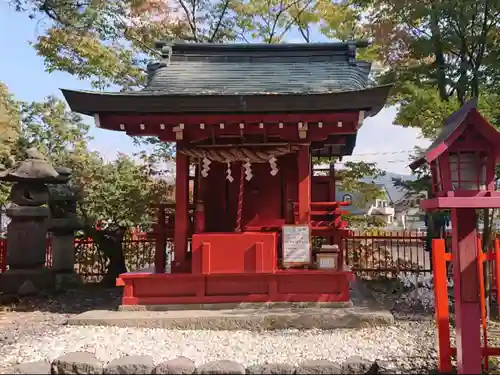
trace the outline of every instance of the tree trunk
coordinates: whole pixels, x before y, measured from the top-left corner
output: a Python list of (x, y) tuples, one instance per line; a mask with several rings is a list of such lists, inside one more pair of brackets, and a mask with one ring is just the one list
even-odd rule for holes
[(430, 25), (433, 48), (434, 48), (435, 62), (437, 70), (436, 74), (437, 82), (440, 98), (443, 102), (448, 100), (447, 86), (446, 73), (446, 64), (443, 50), (441, 40), (441, 34), (439, 26), (439, 17), (438, 10), (436, 6), (433, 1), (431, 14)]
[(111, 286), (115, 286), (117, 277), (122, 273), (128, 272), (127, 271), (123, 249), (123, 240), (126, 229), (120, 228), (115, 230), (96, 231), (93, 236), (100, 250), (109, 261), (106, 273), (102, 281), (102, 284)]

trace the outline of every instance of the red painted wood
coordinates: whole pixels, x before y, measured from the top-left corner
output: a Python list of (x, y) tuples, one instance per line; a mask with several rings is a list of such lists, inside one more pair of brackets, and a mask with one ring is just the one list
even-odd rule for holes
[(230, 209), (227, 198), (229, 195), (227, 191), (231, 185), (227, 182), (225, 172), (225, 165), (216, 162), (211, 163), (207, 178), (202, 178), (200, 185), (202, 188), (200, 194), (203, 194), (203, 199), (205, 206), (206, 232), (232, 232), (234, 228), (233, 223), (230, 219)]
[(176, 156), (176, 185), (175, 196), (176, 200), (175, 219), (174, 250), (174, 260), (172, 263), (172, 272), (179, 272), (185, 270), (186, 266), (185, 264), (186, 260), (188, 240), (189, 224), (188, 208), (189, 204), (189, 158), (183, 154), (177, 153)]
[(432, 244), (433, 276), (435, 303), (435, 311), (439, 348), (438, 352), (439, 356), (439, 369), (441, 373), (451, 373), (452, 369), (450, 343), (450, 327), (449, 302), (447, 280), (446, 254), (445, 249), (445, 241), (442, 239), (433, 239)]
[(452, 259), (455, 272), (454, 273), (455, 317), (457, 337), (457, 363), (459, 374), (480, 373), (482, 360), (480, 327), (481, 319), (479, 296), (477, 257), (478, 248), (476, 224), (476, 210), (468, 208), (451, 209), (453, 227), (452, 227), (453, 255)]
[(277, 219), (282, 219), (282, 180), (280, 175), (286, 167), (285, 164), (282, 164), (283, 158), (279, 157), (277, 163), (280, 172), (275, 176), (271, 176), (269, 163), (257, 163), (252, 165), (252, 172), (255, 176), (248, 182), (246, 182), (243, 213), (243, 225), (263, 225)]
[(441, 209), (454, 208), (500, 208), (500, 197), (496, 196), (492, 197), (480, 197), (441, 197), (423, 200), (421, 201), (420, 206), (425, 210)]
[(298, 210), (299, 224), (308, 224), (310, 220), (311, 187), (311, 171), (309, 146), (301, 146), (297, 153), (298, 175)]
[[(496, 151), (500, 148), (500, 134), (476, 109), (472, 109), (469, 113), (460, 126), (443, 142), (426, 154), (425, 158), (428, 163), (431, 162), (441, 155), (447, 152), (461, 135), (465, 133), (469, 135), (479, 134), (486, 143), (493, 146)], [(470, 150), (478, 150), (477, 146), (472, 139), (468, 145)]]
[(120, 275), (120, 280), (126, 285), (133, 285), (133, 295), (124, 296), (121, 302), (125, 305), (138, 305), (187, 304), (214, 303), (272, 302), (347, 302), (349, 298), (349, 283), (353, 278), (353, 274), (348, 272), (305, 270), (287, 270), (274, 273), (218, 275), (209, 275), (205, 276), (195, 275), (139, 273), (128, 273)]
[[(288, 133), (292, 127), (297, 134), (298, 122), (308, 123), (312, 132), (319, 130), (323, 133), (323, 129), (329, 128), (328, 134), (353, 134), (357, 132), (356, 126), (358, 121), (359, 112), (344, 112), (330, 113), (310, 113), (296, 114), (292, 113), (272, 114), (221, 114), (217, 115), (171, 114), (128, 115), (100, 114), (100, 122), (101, 128), (126, 132), (135, 135), (156, 135), (165, 140), (175, 141), (175, 134), (172, 134), (172, 128), (183, 123), (187, 132), (191, 129), (196, 130), (197, 134), (210, 134), (210, 127), (215, 126), (220, 129), (219, 123), (223, 123), (226, 131), (239, 132), (239, 123), (245, 124), (245, 131), (256, 132), (263, 132), (258, 124), (263, 123), (267, 131)], [(281, 121), (285, 125), (280, 129), (278, 125)], [(317, 122), (322, 122), (322, 129), (317, 126)], [(121, 129), (120, 124), (124, 124), (125, 130)], [(342, 122), (342, 127), (337, 126), (338, 122)], [(205, 124), (204, 129), (200, 128), (200, 124)], [(165, 126), (161, 130), (161, 124)], [(144, 130), (140, 127), (142, 123)]]
[(205, 214), (204, 205), (203, 201), (199, 201), (196, 204), (195, 212), (194, 217), (194, 233), (201, 233), (205, 232)]
[(277, 233), (266, 233), (242, 232), (244, 233), (206, 233), (193, 235), (192, 240), (192, 265), (193, 273), (206, 275), (213, 274), (263, 273), (271, 273), (277, 271)]

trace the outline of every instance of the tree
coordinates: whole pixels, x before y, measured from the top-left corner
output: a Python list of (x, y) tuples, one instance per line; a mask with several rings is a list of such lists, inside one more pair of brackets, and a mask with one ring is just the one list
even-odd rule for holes
[[(137, 225), (146, 225), (152, 221), (153, 210), (151, 205), (157, 203), (165, 203), (166, 192), (170, 188), (164, 180), (151, 177), (150, 170), (151, 166), (146, 163), (137, 163), (132, 157), (122, 154), (115, 160), (109, 163), (104, 163), (95, 156), (83, 161), (87, 164), (86, 168), (81, 168), (75, 177), (75, 184), (82, 193), (79, 205), (79, 211), (86, 224), (85, 235), (90, 235), (100, 248), (102, 252), (109, 261), (105, 283), (114, 284), (115, 279), (120, 273), (127, 272), (127, 266), (122, 245), (125, 233), (128, 229)], [(102, 223), (101, 229), (96, 229), (96, 223)]]
[(48, 21), (43, 33), (39, 35), (33, 45), (37, 52), (44, 60), (48, 71), (64, 71), (83, 79), (90, 79), (94, 87), (103, 89), (113, 84), (123, 89), (141, 88), (146, 82), (145, 65), (153, 57), (159, 58), (159, 52), (153, 48), (155, 40), (180, 40), (217, 43), (239, 39), (235, 10), (240, 4), (240, 0), (176, 0), (172, 1), (152, 0), (132, 0), (79, 2), (63, 0), (9, 0), (15, 9), (27, 13), (33, 19)]
[[(95, 87), (104, 88), (112, 84), (123, 90), (139, 88), (145, 84), (144, 66), (147, 60), (153, 58), (157, 52), (151, 48), (156, 39), (173, 40), (180, 39), (190, 42), (207, 42), (216, 43), (236, 41), (274, 43), (284, 42), (292, 31), (297, 30), (306, 42), (313, 42), (313, 29), (318, 26), (325, 36), (343, 40), (368, 37), (369, 29), (359, 22), (363, 8), (347, 1), (307, 0), (185, 0), (162, 1), (146, 0), (97, 1), (81, 4), (65, 0), (10, 0), (19, 11), (27, 12), (33, 18), (47, 17), (50, 23), (34, 44), (38, 54), (44, 58), (48, 71), (58, 70), (67, 72), (81, 78), (90, 79)], [(348, 163), (345, 170), (352, 169), (350, 173), (345, 172), (344, 184), (351, 184), (353, 189), (368, 190), (362, 194), (370, 199), (369, 184), (362, 185), (356, 178), (362, 176), (371, 176), (366, 164)], [(172, 159), (176, 153), (173, 145), (161, 142), (155, 137), (137, 138), (136, 143), (155, 145), (153, 156), (157, 159)], [(362, 52), (361, 57), (371, 59), (377, 56), (377, 46)]]
[[(151, 220), (151, 203), (161, 203), (170, 187), (161, 177), (161, 173), (155, 169), (155, 160), (150, 158), (145, 154), (138, 156), (140, 162), (131, 157), (120, 155), (114, 162), (105, 162), (98, 153), (89, 151), (87, 145), (90, 138), (88, 134), (89, 127), (80, 115), (70, 112), (64, 102), (50, 96), (41, 102), (17, 102), (10, 96), (11, 110), (20, 121), (18, 138), (7, 152), (19, 159), (27, 148), (35, 147), (47, 157), (53, 165), (72, 168), (72, 185), (78, 198), (78, 212), (83, 221), (83, 235), (92, 237), (108, 264), (105, 282), (114, 282), (118, 274), (126, 271), (126, 267), (122, 244), (126, 230), (138, 224), (142, 224)], [(7, 203), (9, 187), (4, 183), (2, 200)], [(100, 229), (96, 230), (96, 223), (102, 221), (105, 225)], [(13, 108), (19, 108), (19, 112), (13, 112)]]
[[(483, 0), (479, 1), (467, 0), (404, 0), (400, 1), (382, 0), (348, 0), (344, 2), (351, 10), (357, 10), (359, 15), (366, 14), (364, 26), (373, 33), (378, 49), (378, 59), (385, 68), (377, 78), (380, 83), (396, 82), (389, 104), (398, 106), (398, 113), (394, 123), (404, 126), (420, 128), (425, 137), (434, 138), (445, 118), (471, 97), (479, 97), (479, 109), (496, 127), (500, 126), (500, 110), (496, 104), (499, 98), (500, 88), (496, 79), (500, 73), (499, 57), (500, 51), (500, 3), (496, 0)], [(483, 216), (484, 224), (483, 244), (488, 247), (491, 211), (486, 209)]]
[(8, 90), (7, 86), (0, 82), (0, 163), (9, 164), (9, 161), (11, 150), (19, 135), (19, 111), (18, 104)]
[(462, 104), (470, 97), (479, 97), (481, 110), (485, 110), (493, 121), (499, 118), (498, 107), (490, 105), (498, 99), (498, 85), (490, 79), (500, 73), (498, 62), (500, 41), (500, 3), (496, 0), (458, 0), (421, 1), (411, 0), (396, 1), (384, 0), (354, 0), (349, 2), (351, 7), (366, 12), (368, 16), (365, 25), (373, 34), (379, 51), (378, 58), (386, 69), (378, 78), (380, 82), (396, 82), (390, 103), (400, 105), (395, 123), (403, 126), (420, 127), (425, 137), (433, 137), (445, 118)]

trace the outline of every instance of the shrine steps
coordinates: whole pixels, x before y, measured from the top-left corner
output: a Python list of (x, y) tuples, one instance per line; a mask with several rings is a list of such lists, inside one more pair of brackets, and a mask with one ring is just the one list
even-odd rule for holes
[(248, 303), (291, 302), (349, 302), (349, 284), (355, 276), (350, 272), (319, 270), (281, 270), (274, 273), (212, 274), (208, 275), (176, 274), (155, 273), (151, 271), (134, 272), (122, 274), (116, 284), (125, 288), (122, 300), (122, 305), (154, 305)]

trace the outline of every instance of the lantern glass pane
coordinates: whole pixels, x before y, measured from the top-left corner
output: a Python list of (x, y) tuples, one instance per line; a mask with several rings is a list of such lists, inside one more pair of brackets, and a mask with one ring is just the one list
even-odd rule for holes
[(484, 158), (479, 158), (477, 154), (470, 152), (460, 152), (462, 153), (450, 154), (450, 169), (452, 184), (454, 190), (485, 190), (486, 172), (486, 163)]

